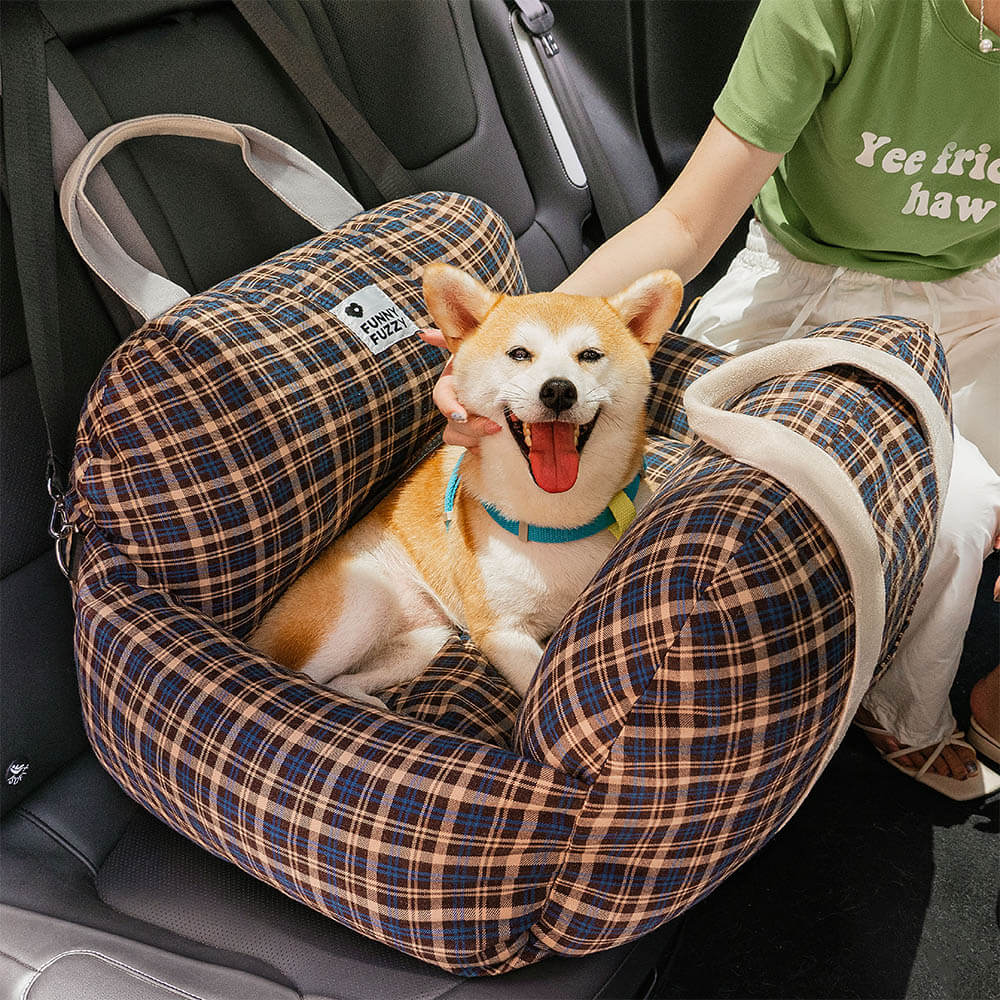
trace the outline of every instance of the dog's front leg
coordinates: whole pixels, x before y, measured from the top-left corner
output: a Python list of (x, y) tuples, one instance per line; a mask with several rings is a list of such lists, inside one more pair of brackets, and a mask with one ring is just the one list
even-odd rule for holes
[(511, 684), (520, 696), (524, 696), (538, 666), (543, 653), (543, 648), (535, 638), (521, 629), (512, 628), (496, 628), (478, 638), (477, 643), (486, 657)]

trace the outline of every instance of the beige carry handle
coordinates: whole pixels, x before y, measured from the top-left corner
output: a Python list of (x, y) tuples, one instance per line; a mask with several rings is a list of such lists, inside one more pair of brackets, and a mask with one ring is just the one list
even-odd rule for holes
[(868, 510), (847, 471), (832, 456), (789, 427), (769, 419), (725, 410), (724, 402), (769, 378), (815, 371), (842, 363), (872, 373), (897, 390), (914, 408), (932, 455), (939, 498), (938, 513), (943, 508), (951, 473), (953, 443), (950, 417), (923, 378), (905, 361), (868, 345), (829, 337), (812, 337), (783, 341), (734, 358), (690, 383), (684, 395), (684, 405), (692, 431), (711, 445), (740, 462), (767, 473), (793, 490), (822, 522), (837, 546), (851, 582), (855, 617), (854, 669), (837, 730), (809, 787), (814, 783), (841, 741), (872, 680), (881, 647), (885, 622), (885, 588), (878, 543)]
[(191, 295), (189, 291), (144, 267), (126, 253), (84, 193), (88, 177), (104, 156), (126, 140), (142, 136), (173, 135), (214, 140), (239, 146), (248, 169), (287, 205), (321, 231), (329, 231), (363, 209), (361, 205), (342, 185), (293, 147), (256, 128), (195, 115), (165, 114), (131, 119), (106, 128), (87, 143), (70, 166), (60, 188), (60, 205), (64, 222), (81, 257), (101, 280), (145, 319), (151, 319)]

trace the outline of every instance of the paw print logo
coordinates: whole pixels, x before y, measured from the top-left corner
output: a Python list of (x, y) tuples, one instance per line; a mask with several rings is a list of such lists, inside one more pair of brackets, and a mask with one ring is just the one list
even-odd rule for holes
[(362, 318), (364, 315), (364, 310), (361, 305), (355, 302), (351, 302), (345, 309), (346, 315), (356, 318)]

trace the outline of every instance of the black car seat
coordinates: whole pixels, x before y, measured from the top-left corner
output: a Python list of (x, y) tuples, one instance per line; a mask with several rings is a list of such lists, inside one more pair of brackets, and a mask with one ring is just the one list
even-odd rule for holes
[[(139, 809), (97, 765), (83, 735), (73, 661), (69, 593), (50, 546), (44, 429), (27, 344), (5, 186), (2, 219), (2, 468), (3, 500), (2, 589), (3, 947), (0, 961), (2, 993), (59, 998), (168, 997), (181, 990), (198, 997), (644, 996), (676, 947), (678, 928), (671, 924), (635, 944), (574, 961), (551, 960), (495, 980), (464, 981), (375, 944), (320, 917), (200, 850)], [(582, 260), (597, 239), (587, 189), (568, 175), (525, 69), (513, 16), (501, 0), (327, 0), (280, 7), (291, 26), (323, 55), (332, 76), (423, 189), (451, 189), (474, 195), (496, 208), (513, 228), (532, 288), (552, 287)], [(50, 82), (85, 136), (115, 121), (156, 112), (194, 113), (253, 124), (289, 142), (351, 187), (365, 205), (378, 198), (367, 178), (229, 3), (203, 0), (45, 0), (38, 5), (51, 29), (45, 53)], [(565, 53), (574, 66), (597, 129), (630, 190), (635, 215), (647, 207), (707, 120), (721, 78), (702, 84), (700, 117), (687, 96), (683, 121), (648, 85), (678, 86), (662, 68), (696, 45), (733, 56), (753, 2), (707, 20), (696, 4), (617, 2), (556, 4)], [(174, 138), (140, 140), (108, 160), (108, 171), (170, 278), (190, 289), (202, 289), (312, 235), (309, 227), (249, 178), (231, 149)], [(65, 399), (75, 414), (102, 361), (133, 324), (125, 308), (96, 288), (60, 225), (55, 238), (59, 312), (67, 336)], [(671, 8), (671, 28), (652, 46), (649, 34), (660, 31), (664, 8)]]

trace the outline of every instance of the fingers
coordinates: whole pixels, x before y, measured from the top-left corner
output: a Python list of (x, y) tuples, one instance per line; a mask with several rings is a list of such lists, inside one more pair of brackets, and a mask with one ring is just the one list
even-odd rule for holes
[(455, 380), (451, 372), (451, 363), (450, 359), (442, 374), (435, 385), (432, 394), (435, 405), (448, 419), (463, 422), (468, 418), (468, 413), (458, 400), (455, 388)]
[[(433, 400), (438, 409), (447, 417), (449, 422), (443, 436), (446, 444), (476, 449), (484, 436), (497, 433), (501, 430), (500, 426), (488, 418), (470, 414), (459, 401), (455, 389), (455, 381), (452, 371), (452, 360), (450, 357), (433, 390)], [(443, 335), (436, 328), (428, 328), (417, 331), (422, 339), (429, 344), (446, 349)]]
[(453, 417), (449, 417), (449, 422), (444, 432), (443, 439), (446, 444), (460, 446), (472, 449), (478, 447), (483, 437), (500, 432), (501, 427), (491, 420), (485, 417), (473, 415), (462, 420), (457, 420)]
[(447, 347), (443, 334), (437, 328), (429, 327), (430, 328), (418, 329), (418, 335), (427, 343), (447, 351)]

